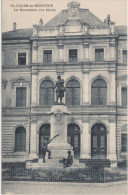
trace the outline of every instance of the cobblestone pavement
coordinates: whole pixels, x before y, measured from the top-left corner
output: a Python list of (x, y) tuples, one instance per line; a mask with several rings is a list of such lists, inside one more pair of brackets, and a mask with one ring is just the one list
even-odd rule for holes
[(96, 194), (100, 195), (103, 194), (115, 195), (119, 194), (123, 195), (127, 195), (127, 186), (126, 182), (121, 183), (109, 184), (93, 184), (75, 183), (55, 183), (33, 182), (3, 182), (1, 187), (2, 189), (2, 194), (44, 194), (67, 194), (83, 194), (87, 195), (90, 194), (94, 195)]

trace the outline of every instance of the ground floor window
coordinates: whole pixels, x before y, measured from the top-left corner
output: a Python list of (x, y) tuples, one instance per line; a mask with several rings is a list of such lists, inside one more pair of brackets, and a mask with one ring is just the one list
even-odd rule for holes
[(121, 152), (125, 152), (126, 154), (127, 150), (127, 146), (128, 136), (127, 132), (128, 128), (128, 125), (126, 124), (124, 124), (121, 131)]
[(123, 152), (127, 152), (127, 134), (122, 134), (121, 137), (121, 151)]
[(21, 152), (26, 151), (26, 131), (24, 127), (20, 126), (19, 128), (18, 126), (15, 132), (15, 152)]

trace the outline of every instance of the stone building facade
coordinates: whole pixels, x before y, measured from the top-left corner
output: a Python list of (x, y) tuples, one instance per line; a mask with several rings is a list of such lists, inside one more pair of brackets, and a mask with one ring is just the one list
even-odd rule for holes
[(54, 104), (55, 98), (55, 91), (54, 89), (58, 74), (64, 79), (66, 91), (63, 101), (68, 110), (71, 114), (67, 118), (67, 141), (73, 148), (75, 158), (82, 158), (86, 159), (97, 158), (105, 158), (110, 159), (113, 165), (122, 159), (126, 159), (127, 151), (127, 33), (126, 26), (115, 26), (115, 23), (111, 21), (110, 16), (103, 22), (94, 15), (87, 9), (81, 9), (79, 2), (72, 2), (67, 5), (67, 10), (63, 10), (55, 17), (44, 26), (41, 18), (38, 25), (33, 25), (33, 29), (16, 29), (16, 23), (13, 24), (13, 31), (3, 33), (2, 38), (2, 59), (3, 63), (2, 70), (2, 155), (2, 162), (26, 161), (29, 158), (40, 158), (41, 151), (40, 148), (40, 141), (42, 136), (46, 136), (51, 137), (51, 116), (47, 114), (51, 109)]

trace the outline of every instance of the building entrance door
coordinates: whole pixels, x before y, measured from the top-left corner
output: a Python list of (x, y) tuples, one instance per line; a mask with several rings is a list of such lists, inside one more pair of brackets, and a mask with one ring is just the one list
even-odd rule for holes
[(79, 158), (80, 156), (80, 127), (79, 129), (78, 125), (74, 124), (69, 124), (68, 127), (68, 131), (67, 135), (68, 135), (67, 139), (69, 144), (73, 147), (74, 153), (74, 158)]
[(98, 123), (100, 124), (96, 124), (92, 127), (91, 134), (91, 156), (92, 158), (96, 158), (101, 159), (106, 158), (107, 152), (107, 140), (106, 127), (102, 124)]
[(39, 158), (42, 158), (41, 145), (41, 139), (44, 138), (48, 141), (50, 140), (50, 124), (44, 124), (40, 127), (39, 134)]

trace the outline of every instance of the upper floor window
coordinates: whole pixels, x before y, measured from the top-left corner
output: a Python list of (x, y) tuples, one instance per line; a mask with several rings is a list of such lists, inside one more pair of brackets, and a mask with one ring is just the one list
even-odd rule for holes
[(122, 106), (127, 106), (127, 87), (122, 87)]
[(91, 90), (91, 101), (92, 105), (106, 105), (107, 101), (107, 86), (106, 82), (102, 79), (97, 79), (92, 83)]
[(122, 52), (123, 58), (123, 63), (127, 63), (127, 50), (123, 50)]
[(95, 49), (95, 61), (98, 62), (103, 62), (104, 60), (104, 49)]
[(18, 53), (18, 65), (26, 65), (26, 53)]
[(22, 107), (26, 106), (26, 87), (17, 87), (16, 90), (16, 107)]
[(48, 63), (52, 62), (52, 50), (44, 50), (43, 61), (43, 62)]
[(43, 81), (40, 85), (40, 105), (53, 105), (54, 101), (54, 83), (53, 82), (49, 80), (47, 80)]
[(76, 62), (77, 60), (77, 49), (69, 49), (69, 62)]
[(80, 85), (78, 81), (74, 79), (73, 79), (69, 81), (66, 86), (66, 104), (69, 105), (80, 105)]
[(26, 131), (24, 127), (21, 126), (17, 128), (15, 132), (15, 151), (17, 152), (21, 152), (26, 151)]

